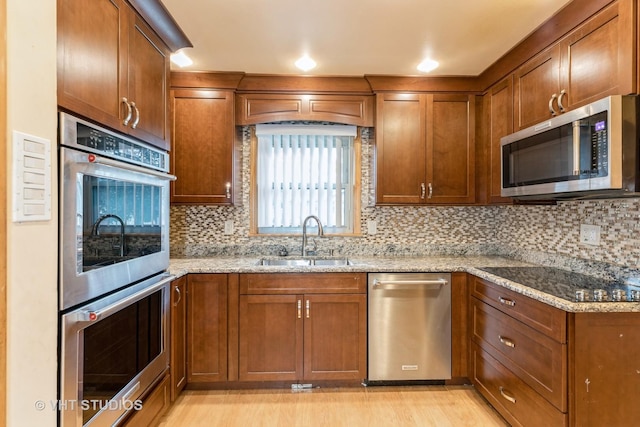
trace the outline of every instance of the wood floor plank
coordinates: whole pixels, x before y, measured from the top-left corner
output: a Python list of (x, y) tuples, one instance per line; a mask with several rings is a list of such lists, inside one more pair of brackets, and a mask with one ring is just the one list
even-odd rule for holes
[(269, 427), (289, 426), (328, 427), (390, 426), (451, 427), (472, 426), (503, 427), (508, 425), (471, 386), (412, 386), (403, 387), (319, 388), (295, 392), (287, 389), (251, 390), (238, 390), (184, 391), (160, 422), (159, 427), (189, 426), (226, 427), (244, 426)]

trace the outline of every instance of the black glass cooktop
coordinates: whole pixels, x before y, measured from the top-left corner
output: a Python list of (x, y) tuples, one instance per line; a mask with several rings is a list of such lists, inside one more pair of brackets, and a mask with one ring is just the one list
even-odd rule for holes
[[(603, 279), (550, 267), (482, 267), (481, 270), (520, 284), (569, 301), (600, 301), (598, 295), (603, 294), (601, 301), (638, 301), (639, 288), (627, 285), (621, 281)], [(577, 291), (581, 291), (583, 297), (577, 295)], [(597, 292), (601, 290), (607, 293)]]

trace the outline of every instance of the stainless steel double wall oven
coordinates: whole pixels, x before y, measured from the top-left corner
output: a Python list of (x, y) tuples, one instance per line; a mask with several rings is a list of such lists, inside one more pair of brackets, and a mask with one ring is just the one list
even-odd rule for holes
[(139, 399), (168, 369), (169, 320), (168, 315), (171, 276), (166, 273), (169, 263), (169, 181), (175, 178), (168, 174), (168, 153), (164, 151), (65, 113), (59, 113), (60, 190), (59, 306), (60, 310), (60, 426), (103, 426), (116, 424), (141, 405)]

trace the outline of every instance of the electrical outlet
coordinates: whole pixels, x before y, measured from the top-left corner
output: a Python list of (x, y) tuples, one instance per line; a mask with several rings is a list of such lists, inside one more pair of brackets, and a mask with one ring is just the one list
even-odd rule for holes
[(233, 220), (226, 220), (224, 223), (224, 233), (225, 235), (229, 235), (233, 234), (234, 230), (234, 224)]
[(374, 220), (371, 220), (367, 221), (367, 233), (370, 235), (375, 235), (377, 232), (377, 222)]
[(581, 224), (580, 229), (580, 243), (583, 244), (592, 245), (596, 246), (600, 244), (600, 231), (601, 227), (597, 225), (593, 225)]

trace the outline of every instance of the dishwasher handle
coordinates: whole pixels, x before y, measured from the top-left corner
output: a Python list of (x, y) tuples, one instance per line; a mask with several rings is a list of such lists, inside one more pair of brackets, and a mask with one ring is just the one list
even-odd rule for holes
[(374, 279), (372, 288), (375, 290), (404, 290), (427, 289), (439, 289), (448, 284), (448, 280), (444, 279), (416, 280), (382, 280)]

